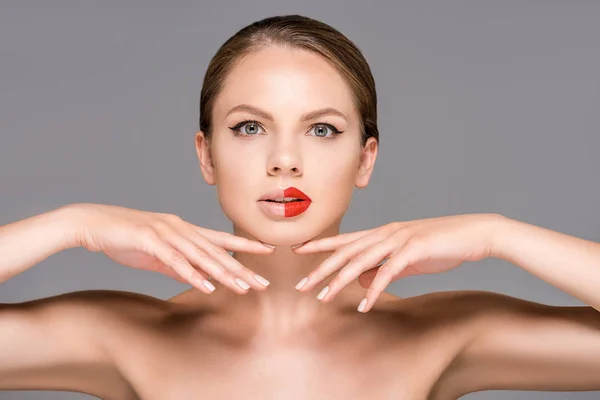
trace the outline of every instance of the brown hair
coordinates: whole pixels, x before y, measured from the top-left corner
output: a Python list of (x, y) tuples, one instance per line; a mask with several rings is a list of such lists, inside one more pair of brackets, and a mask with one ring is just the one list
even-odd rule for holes
[(349, 86), (353, 94), (353, 100), (361, 119), (362, 147), (370, 136), (379, 141), (377, 122), (377, 103), (375, 83), (369, 66), (362, 53), (354, 43), (336, 29), (320, 21), (299, 15), (269, 17), (253, 23), (243, 28), (225, 42), (213, 57), (206, 71), (200, 97), (200, 115), (199, 126), (208, 141), (212, 134), (212, 113), (215, 100), (221, 89), (228, 73), (240, 59), (254, 51), (266, 46), (274, 45), (311, 51), (320, 55), (330, 62), (340, 73)]

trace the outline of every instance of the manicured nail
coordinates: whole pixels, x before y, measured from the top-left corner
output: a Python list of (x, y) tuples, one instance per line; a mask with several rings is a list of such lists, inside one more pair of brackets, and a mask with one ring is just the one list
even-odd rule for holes
[(276, 247), (276, 246), (264, 243), (261, 242), (263, 246), (264, 246), (271, 249), (275, 249)]
[(235, 282), (236, 282), (238, 286), (245, 290), (248, 290), (250, 287), (250, 285), (244, 281), (238, 278), (235, 278)]
[(299, 290), (305, 285), (308, 280), (308, 277), (303, 278), (295, 287), (298, 291)]
[(257, 274), (253, 275), (254, 279), (260, 283), (265, 286), (267, 286), (271, 283), (268, 280), (261, 276)]
[(325, 297), (329, 290), (329, 286), (326, 286), (326, 287), (322, 289), (320, 293), (318, 294), (317, 299), (321, 300)]
[(213, 292), (215, 289), (215, 288), (208, 280), (204, 280), (202, 283), (209, 291)]
[(364, 298), (360, 303), (357, 310), (360, 312), (363, 312), (365, 310), (367, 303), (367, 298)]
[(302, 244), (298, 244), (291, 246), (291, 249), (295, 249), (300, 247), (304, 245), (306, 243), (300, 243)]

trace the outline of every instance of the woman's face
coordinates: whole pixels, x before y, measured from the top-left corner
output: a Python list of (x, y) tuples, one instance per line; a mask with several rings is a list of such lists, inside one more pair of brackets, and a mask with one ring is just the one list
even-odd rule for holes
[[(276, 245), (294, 245), (328, 233), (334, 234), (349, 205), (354, 187), (366, 187), (377, 153), (377, 142), (371, 137), (363, 150), (360, 145), (360, 122), (358, 113), (354, 106), (350, 89), (333, 66), (316, 54), (306, 51), (267, 47), (246, 57), (230, 72), (216, 101), (213, 112), (213, 132), (210, 157), (202, 132), (198, 132), (196, 144), (204, 178), (210, 184), (216, 184), (220, 204), (238, 234)], [(293, 186), (299, 189), (310, 198), (310, 206), (298, 216), (289, 211), (298, 205), (277, 205), (258, 201), (264, 194)], [(330, 111), (306, 120), (304, 115), (323, 109), (333, 109), (340, 113)], [(281, 214), (268, 212), (270, 206), (280, 207)], [(285, 196), (297, 197), (286, 191)]]

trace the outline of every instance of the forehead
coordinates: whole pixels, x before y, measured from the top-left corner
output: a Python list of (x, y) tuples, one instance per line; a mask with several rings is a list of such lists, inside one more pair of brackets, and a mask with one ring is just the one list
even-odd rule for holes
[(335, 67), (318, 54), (304, 50), (275, 47), (267, 47), (252, 53), (237, 63), (225, 79), (221, 93), (215, 103), (215, 116), (220, 115), (236, 105), (246, 103), (270, 110), (276, 117), (279, 111), (287, 117), (292, 109), (297, 115), (323, 107), (335, 107), (350, 117), (354, 116), (354, 105), (350, 88)]

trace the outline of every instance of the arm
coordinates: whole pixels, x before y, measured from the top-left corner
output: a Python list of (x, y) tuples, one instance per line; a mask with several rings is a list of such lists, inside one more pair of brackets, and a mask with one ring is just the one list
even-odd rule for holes
[(478, 305), (468, 323), (468, 328), (472, 333), (469, 341), (441, 377), (438, 386), (444, 398), (457, 398), (468, 393), (487, 390), (583, 391), (600, 390), (600, 316), (594, 308), (587, 306), (551, 306), (496, 293), (480, 291), (472, 291), (458, 299), (456, 306), (465, 309)]
[[(131, 393), (127, 384), (122, 378), (101, 341), (106, 333), (107, 312), (99, 306), (102, 302), (90, 300), (90, 296), (79, 292), (14, 304), (0, 304), (0, 390), (14, 389), (18, 390), (33, 389), (65, 390), (87, 393), (106, 398), (127, 398)], [(6, 281), (55, 253), (75, 246), (75, 221), (70, 212), (70, 207), (66, 206), (55, 210), (0, 227), (0, 282)]]
[(493, 235), (492, 256), (500, 258), (519, 266), (530, 273), (568, 293), (594, 308), (600, 312), (600, 244), (512, 219), (501, 217), (502, 221)]
[(110, 311), (104, 303), (112, 304), (110, 296), (103, 291), (88, 291), (71, 293), (15, 304), (0, 304), (0, 390), (54, 390), (71, 391), (90, 394), (105, 399), (123, 399), (132, 398), (132, 389), (120, 373), (111, 355), (110, 340), (109, 333), (117, 327), (115, 313)]
[(69, 206), (64, 206), (57, 209), (0, 227), (0, 283), (4, 282), (18, 274), (28, 269), (52, 255), (68, 248), (77, 247), (75, 234), (76, 230), (76, 222), (72, 216)]
[(456, 305), (462, 309), (475, 310), (469, 319), (468, 328), (472, 333), (471, 338), (439, 380), (438, 385), (448, 397), (457, 398), (465, 394), (485, 390), (583, 391), (600, 390), (600, 269), (600, 244), (521, 222), (502, 217), (493, 234), (492, 255), (510, 262), (520, 267), (585, 302), (591, 306), (551, 306), (492, 292), (472, 291), (457, 300)]

